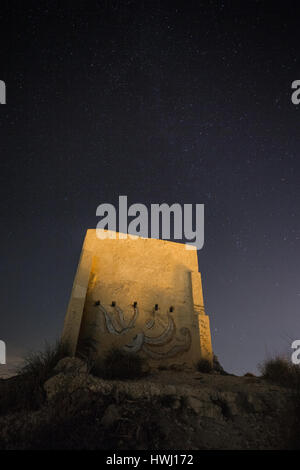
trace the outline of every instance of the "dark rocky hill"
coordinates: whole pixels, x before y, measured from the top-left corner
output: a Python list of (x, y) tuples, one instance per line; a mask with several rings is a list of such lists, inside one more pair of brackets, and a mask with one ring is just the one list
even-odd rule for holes
[[(291, 413), (294, 401), (294, 391), (271, 384), (258, 377), (251, 376), (239, 377), (217, 373), (204, 374), (193, 370), (177, 371), (168, 370), (152, 372), (146, 377), (139, 380), (105, 380), (89, 374), (85, 363), (76, 358), (64, 358), (57, 365), (51, 378), (44, 383), (45, 398), (37, 409), (14, 411), (0, 415), (0, 449), (7, 449), (167, 449), (283, 449), (293, 447), (295, 431)], [(16, 377), (0, 383), (0, 395), (8, 392), (11, 385), (22, 387), (22, 377)]]

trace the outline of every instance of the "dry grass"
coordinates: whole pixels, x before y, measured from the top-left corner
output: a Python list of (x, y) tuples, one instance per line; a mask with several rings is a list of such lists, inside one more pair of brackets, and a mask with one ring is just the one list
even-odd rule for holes
[(286, 388), (300, 389), (300, 369), (299, 365), (294, 364), (284, 357), (278, 356), (277, 357), (265, 360), (263, 363), (259, 365), (259, 369), (263, 378), (268, 381), (281, 386), (288, 387)]
[(29, 354), (24, 360), (24, 365), (18, 371), (17, 375), (5, 381), (1, 386), (0, 414), (6, 414), (14, 411), (38, 409), (45, 400), (45, 393), (43, 389), (43, 385), (51, 376), (54, 368), (60, 359), (66, 356), (66, 348), (59, 343), (52, 346), (46, 345), (44, 351)]
[(146, 361), (140, 356), (136, 354), (132, 354), (124, 352), (121, 350), (116, 348), (112, 348), (107, 354), (102, 362), (95, 364), (91, 371), (92, 374), (106, 379), (118, 379), (122, 380), (131, 379), (138, 379), (143, 377), (146, 375), (147, 367)]
[(295, 450), (300, 450), (300, 381), (300, 366), (292, 363), (285, 356), (277, 356), (273, 358), (268, 359), (258, 366), (263, 378), (269, 382), (290, 389), (290, 400), (286, 409), (281, 418), (285, 436), (287, 441), (286, 447)]

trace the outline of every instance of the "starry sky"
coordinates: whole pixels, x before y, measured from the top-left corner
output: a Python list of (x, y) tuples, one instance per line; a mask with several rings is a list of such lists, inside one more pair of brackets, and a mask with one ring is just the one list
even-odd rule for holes
[(96, 207), (105, 201), (117, 205), (119, 195), (127, 195), (130, 203), (180, 203), (205, 204), (205, 246), (199, 253), (199, 264), (202, 274), (206, 310), (210, 317), (214, 350), (225, 369), (236, 374), (256, 371), (257, 364), (270, 355), (289, 350), (292, 340), (300, 338), (299, 318), (300, 296), (299, 242), (300, 164), (300, 107), (291, 103), (291, 82), (300, 78), (299, 27), (295, 2), (231, 1), (68, 1), (13, 1), (1, 1), (0, 20), (0, 79), (7, 83), (7, 104), (0, 106), (0, 205), (1, 237), (0, 252), (1, 302), (0, 339), (6, 341), (10, 365), (27, 351), (43, 347), (44, 341), (54, 342), (60, 335), (85, 232), (97, 225)]

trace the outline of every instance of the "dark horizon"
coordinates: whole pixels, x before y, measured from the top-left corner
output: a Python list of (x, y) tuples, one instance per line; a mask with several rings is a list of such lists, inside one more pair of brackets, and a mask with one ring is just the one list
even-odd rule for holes
[(97, 225), (96, 207), (105, 202), (118, 205), (118, 195), (127, 195), (130, 203), (180, 203), (205, 204), (205, 245), (199, 252), (199, 269), (202, 274), (205, 308), (210, 317), (213, 347), (224, 369), (239, 374), (256, 371), (257, 364), (273, 353), (289, 352), (292, 341), (300, 338), (299, 323), (300, 290), (299, 275), (299, 219), (300, 185), (299, 141), (300, 107), (291, 102), (292, 82), (300, 78), (299, 27), (295, 2), (288, 2), (282, 7), (261, 2), (192, 2), (129, 1), (104, 2), (31, 2), (4, 1), (0, 13), (0, 79), (6, 81), (7, 105), (0, 105), (1, 167), (1, 285), (2, 311), (0, 323), (0, 339), (7, 343), (8, 359), (18, 357), (28, 350), (42, 348), (44, 340), (54, 342), (60, 335), (85, 232)]

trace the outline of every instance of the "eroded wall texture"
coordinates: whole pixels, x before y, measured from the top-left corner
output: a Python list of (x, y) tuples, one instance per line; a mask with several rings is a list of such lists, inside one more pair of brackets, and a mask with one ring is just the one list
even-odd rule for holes
[(209, 319), (204, 310), (201, 276), (198, 270), (197, 250), (186, 250), (184, 244), (155, 239), (124, 239), (124, 234), (108, 232), (111, 238), (99, 239), (96, 235), (96, 230), (87, 230), (66, 316), (62, 340), (69, 345), (71, 354), (83, 354), (102, 357), (114, 346), (135, 354), (142, 354), (152, 366), (180, 364), (192, 365), (202, 357), (212, 360), (212, 351)]

